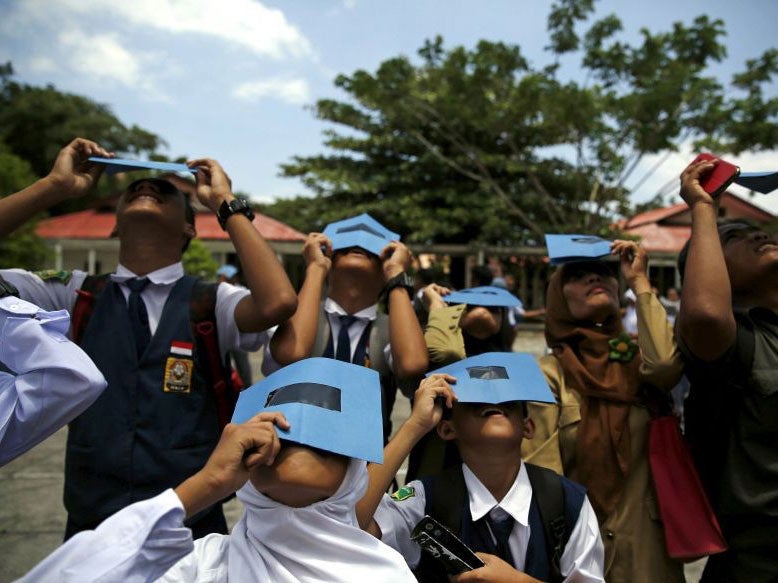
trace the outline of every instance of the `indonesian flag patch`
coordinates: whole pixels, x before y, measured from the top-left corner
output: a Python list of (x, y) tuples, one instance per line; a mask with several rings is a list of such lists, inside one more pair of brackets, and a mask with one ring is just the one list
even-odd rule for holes
[(186, 356), (191, 357), (193, 353), (194, 344), (189, 342), (177, 341), (173, 341), (171, 345), (170, 353), (182, 356)]

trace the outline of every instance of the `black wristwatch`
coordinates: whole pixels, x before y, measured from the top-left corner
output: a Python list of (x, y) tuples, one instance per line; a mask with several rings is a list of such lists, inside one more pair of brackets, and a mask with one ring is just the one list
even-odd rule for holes
[(384, 291), (387, 297), (391, 290), (397, 287), (402, 287), (406, 289), (411, 300), (413, 299), (414, 285), (414, 281), (412, 277), (405, 272), (402, 272), (388, 280), (385, 286)]
[(226, 231), (226, 223), (229, 218), (235, 214), (243, 214), (252, 222), (255, 216), (255, 215), (248, 202), (243, 199), (237, 198), (228, 202), (224, 200), (215, 214), (222, 229)]

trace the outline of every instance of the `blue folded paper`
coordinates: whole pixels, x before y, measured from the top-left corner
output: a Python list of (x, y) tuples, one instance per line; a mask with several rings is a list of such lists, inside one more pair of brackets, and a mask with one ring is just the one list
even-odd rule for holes
[(778, 189), (778, 172), (741, 172), (739, 176), (733, 182), (751, 190), (766, 194)]
[(399, 234), (389, 230), (366, 213), (357, 216), (328, 224), (322, 233), (331, 240), (333, 251), (354, 247), (358, 247), (376, 255), (380, 255), (382, 250), (392, 241), (401, 239)]
[(464, 304), (477, 306), (500, 307), (513, 307), (522, 304), (519, 299), (505, 289), (494, 286), (481, 286), (452, 292), (441, 297), (446, 303), (457, 304)]
[(546, 379), (533, 355), (527, 353), (491, 352), (464, 359), (455, 363), (430, 372), (427, 376), (434, 374), (448, 374), (456, 377), (457, 382), (452, 386), (460, 403), (484, 403), (497, 404), (512, 401), (530, 401), (552, 403), (556, 402)]
[(240, 393), (232, 419), (233, 423), (243, 423), (263, 411), (281, 411), (290, 423), (289, 431), (277, 429), (280, 438), (343, 455), (378, 463), (383, 462), (383, 426), (381, 408), (381, 388), (378, 372), (365, 367), (326, 358), (310, 358), (286, 366)]
[(589, 261), (611, 255), (611, 242), (598, 236), (574, 234), (546, 234), (545, 237), (550, 263), (554, 265), (578, 261)]
[(168, 172), (188, 172), (193, 174), (197, 172), (196, 168), (190, 168), (186, 164), (137, 160), (111, 158), (91, 157), (87, 160), (106, 166), (106, 173), (111, 174), (141, 170), (154, 170)]

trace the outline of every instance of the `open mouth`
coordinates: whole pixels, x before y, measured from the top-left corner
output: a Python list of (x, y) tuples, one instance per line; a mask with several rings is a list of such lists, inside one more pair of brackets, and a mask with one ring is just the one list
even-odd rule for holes
[(482, 417), (489, 417), (497, 415), (505, 416), (506, 414), (503, 408), (496, 405), (489, 405), (481, 408), (479, 415)]
[(778, 244), (773, 241), (767, 241), (760, 244), (756, 249), (756, 253), (762, 253), (770, 251), (778, 248)]
[(361, 248), (357, 247), (352, 247), (345, 250), (346, 255), (347, 254), (354, 254), (369, 257), (369, 255), (367, 251)]
[(591, 289), (587, 294), (587, 296), (591, 296), (599, 293), (603, 293), (607, 294), (608, 293), (607, 289), (601, 286), (596, 286)]
[(145, 198), (153, 200), (158, 204), (163, 204), (163, 198), (159, 195), (153, 192), (145, 191), (143, 192), (138, 192), (131, 194), (128, 198), (128, 202), (132, 202), (138, 199)]

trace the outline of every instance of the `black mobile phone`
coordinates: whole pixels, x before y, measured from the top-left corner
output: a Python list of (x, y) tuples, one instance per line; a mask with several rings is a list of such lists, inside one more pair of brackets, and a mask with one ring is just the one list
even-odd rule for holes
[(456, 536), (444, 526), (429, 516), (425, 516), (416, 526), (412, 532), (411, 537), (421, 548), (443, 563), (445, 570), (450, 576), (485, 566), (484, 562)]

